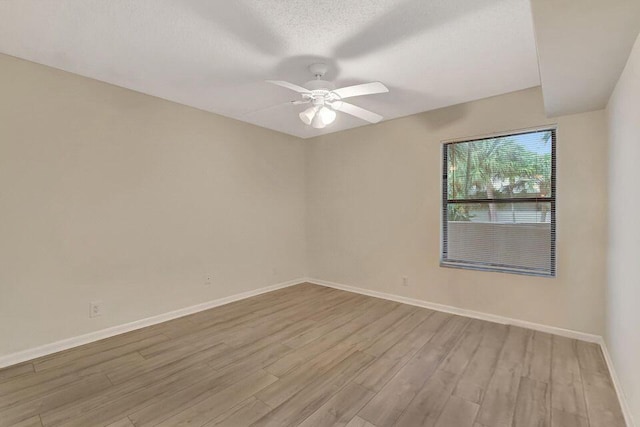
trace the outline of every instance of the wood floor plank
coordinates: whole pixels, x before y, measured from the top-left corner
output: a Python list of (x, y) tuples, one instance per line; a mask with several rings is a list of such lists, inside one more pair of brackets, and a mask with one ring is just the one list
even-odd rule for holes
[(183, 347), (166, 353), (153, 358), (139, 360), (121, 365), (106, 374), (109, 379), (114, 385), (123, 383), (139, 376), (150, 373), (159, 368), (201, 352), (207, 350), (206, 354), (210, 357), (221, 354), (230, 350), (228, 346), (222, 343), (211, 345), (204, 343), (201, 346), (193, 345)]
[(239, 381), (257, 371), (262, 369), (265, 356), (267, 363), (270, 358), (278, 357), (290, 349), (282, 344), (274, 344), (251, 355), (252, 359), (238, 359), (235, 363), (226, 365), (225, 369), (213, 372), (210, 376), (178, 389), (167, 395), (159, 395), (147, 401), (134, 410), (129, 411), (129, 416), (136, 426), (149, 425), (154, 425), (173, 415), (189, 404), (193, 404), (206, 397), (207, 393), (215, 393)]
[(350, 383), (336, 394), (316, 411), (299, 425), (301, 427), (342, 426), (346, 426), (360, 409), (374, 396), (373, 392), (355, 383)]
[(520, 381), (515, 409), (513, 425), (520, 427), (549, 427), (551, 424), (550, 399), (550, 392), (548, 384), (544, 382), (534, 380), (528, 377), (522, 377)]
[(72, 370), (76, 370), (121, 356), (160, 342), (164, 342), (169, 340), (168, 336), (160, 335), (156, 335), (151, 337), (136, 341), (109, 349), (83, 357), (78, 357), (74, 354), (70, 354), (35, 364), (36, 371), (43, 371), (49, 369), (65, 367)]
[(106, 374), (111, 369), (118, 366), (122, 366), (142, 360), (142, 357), (136, 353), (131, 353), (110, 360), (75, 371), (69, 371), (69, 369), (59, 370), (56, 369), (48, 371), (36, 373), (25, 377), (16, 378), (16, 380), (5, 383), (3, 389), (0, 393), (0, 408), (37, 398), (52, 391), (97, 374)]
[(250, 398), (233, 408), (222, 414), (214, 420), (204, 425), (207, 427), (232, 427), (247, 426), (261, 418), (271, 411), (271, 408), (263, 402), (251, 396)]
[(422, 388), (460, 338), (469, 320), (453, 315), (416, 354), (378, 393), (357, 415), (379, 427), (384, 427), (393, 425), (405, 409)]
[(202, 378), (202, 375), (212, 370), (205, 364), (212, 355), (206, 350), (169, 364), (168, 364), (146, 374), (141, 375), (130, 380), (112, 387), (101, 393), (94, 395), (89, 395), (61, 407), (53, 411), (42, 413), (41, 416), (45, 425), (60, 424), (97, 408), (110, 404), (139, 391), (155, 387), (163, 388), (171, 384), (175, 384), (181, 380), (190, 381), (194, 378)]
[(480, 346), (472, 357), (456, 387), (453, 394), (474, 403), (478, 404), (482, 402), (484, 395), (495, 370), (499, 355), (500, 349), (496, 348)]
[(395, 307), (396, 305), (386, 304), (377, 300), (376, 305), (372, 306), (365, 312), (336, 329), (325, 335), (313, 341), (308, 344), (296, 349), (267, 368), (268, 371), (277, 376), (281, 376), (298, 366), (305, 363), (317, 355), (330, 349), (338, 344), (343, 342), (352, 334), (364, 327), (371, 322), (374, 317), (383, 315)]
[[(290, 326), (295, 323), (299, 323), (303, 322), (311, 328), (317, 324), (317, 322), (306, 319), (305, 313), (308, 317), (310, 303), (306, 305), (298, 305), (290, 307), (279, 312), (275, 312), (261, 318), (257, 317), (248, 322), (241, 323), (237, 325), (233, 325), (217, 332), (217, 337), (226, 344), (233, 347), (240, 347), (248, 344), (255, 340), (273, 333)], [(207, 331), (207, 338), (211, 337), (209, 331)], [(216, 328), (223, 328), (219, 323)]]
[(500, 358), (501, 368), (506, 369), (523, 369), (524, 357), (526, 353), (528, 338), (533, 331), (510, 325), (508, 334), (501, 352)]
[(128, 417), (126, 417), (107, 425), (106, 427), (135, 427)]
[(534, 330), (530, 335), (527, 347), (523, 370), (523, 376), (534, 380), (548, 384), (551, 382), (551, 369), (552, 347), (552, 335)]
[(145, 328), (114, 337), (118, 339), (106, 339), (74, 348), (33, 360), (34, 370), (39, 371), (59, 367), (70, 364), (77, 360), (85, 360), (89, 358), (96, 357), (106, 352), (111, 355), (114, 354), (125, 354), (130, 351), (137, 350), (153, 344), (154, 342), (167, 341), (169, 338), (158, 332), (151, 332)]
[[(552, 336), (551, 397), (552, 414), (557, 411), (559, 417), (566, 421), (569, 425), (579, 423), (588, 417), (580, 367), (577, 352), (577, 341), (567, 338)], [(553, 422), (553, 415), (552, 417), (552, 424), (559, 425), (557, 420)]]
[(481, 403), (490, 380), (493, 375), (499, 355), (504, 345), (508, 332), (508, 326), (490, 322), (482, 322), (482, 334), (479, 346), (470, 358), (453, 393), (456, 396), (477, 404)]
[(384, 327), (377, 336), (366, 344), (360, 346), (365, 352), (374, 356), (379, 357), (392, 347), (406, 335), (430, 316), (433, 312), (426, 309), (415, 309), (406, 316), (398, 320), (392, 325), (388, 327)]
[(13, 424), (13, 427), (42, 427), (42, 425), (39, 415), (38, 417), (37, 415), (30, 418), (24, 420), (17, 423)]
[(317, 326), (283, 342), (284, 344), (293, 348), (299, 348), (327, 334), (345, 324), (349, 322), (376, 305), (375, 299), (366, 299), (360, 300), (337, 312), (330, 315), (323, 319), (317, 319), (316, 316), (311, 316), (310, 319), (319, 322)]
[(470, 321), (463, 333), (460, 340), (456, 344), (451, 351), (445, 358), (439, 368), (448, 372), (458, 375), (462, 374), (474, 354), (482, 339), (483, 322), (474, 319)]
[(521, 369), (509, 369), (498, 367), (495, 370), (489, 386), (481, 403), (481, 407), (478, 416), (478, 422), (486, 426), (501, 427), (506, 427), (511, 425), (515, 409), (517, 396), (521, 377)]
[(608, 376), (609, 374), (603, 354), (598, 344), (581, 341), (575, 341), (580, 368), (582, 372), (586, 371), (600, 374)]
[(484, 322), (483, 337), (481, 344), (481, 346), (501, 350), (503, 346), (509, 331), (509, 326), (507, 325), (491, 322)]
[(364, 295), (353, 293), (345, 293), (339, 292), (341, 302), (332, 304), (331, 306), (323, 310), (314, 310), (309, 319), (319, 322), (324, 322), (333, 316), (352, 312), (364, 303), (369, 302), (375, 302), (376, 299), (368, 297)]
[(297, 425), (318, 409), (345, 385), (351, 381), (362, 369), (372, 361), (373, 357), (357, 350), (341, 362), (333, 367), (323, 375), (319, 377), (298, 393), (256, 422), (251, 426), (273, 426), (281, 427)]
[(137, 387), (133, 390), (119, 391), (109, 389), (109, 393), (99, 395), (77, 404), (68, 405), (54, 411), (42, 413), (41, 418), (45, 426), (51, 426), (80, 427), (90, 425), (105, 425), (120, 419), (132, 410), (145, 405), (149, 399), (167, 397), (177, 390), (181, 390), (197, 381), (203, 381), (209, 373), (203, 365), (197, 365), (143, 387)]
[(260, 357), (260, 362), (268, 360), (272, 363), (290, 353), (291, 348), (279, 342), (307, 327), (304, 325), (296, 325), (294, 324), (287, 327), (270, 336), (264, 337), (246, 345), (237, 348), (233, 348), (214, 357), (209, 363), (212, 368), (221, 370), (234, 365), (250, 358), (255, 359), (259, 355), (264, 353), (269, 354), (273, 353), (269, 349), (277, 351), (278, 357)]
[(226, 344), (220, 343), (211, 345), (205, 342), (200, 345), (192, 345), (177, 349), (149, 359), (144, 359), (131, 363), (124, 364), (106, 374), (112, 384), (119, 384), (145, 374), (151, 373), (157, 369), (162, 367), (207, 350), (206, 354), (210, 357), (226, 353), (231, 349)]
[(473, 427), (474, 421), (477, 415), (479, 409), (479, 405), (456, 396), (451, 396), (447, 402), (441, 414), (436, 423), (436, 427)]
[(388, 426), (487, 427), (525, 426), (584, 427), (615, 427), (625, 425), (603, 354), (597, 345), (515, 327), (471, 319), (312, 284), (302, 284), (263, 294), (9, 367), (0, 370), (0, 426), (79, 426), (135, 427), (156, 425), (255, 426), (315, 426), (384, 427)]
[(209, 345), (223, 344), (224, 335), (222, 333), (218, 333), (209, 329), (199, 329), (195, 328), (191, 333), (166, 341), (151, 345), (139, 350), (138, 353), (146, 359), (149, 359), (168, 353), (205, 342)]
[(565, 384), (552, 382), (551, 387), (551, 404), (552, 408), (563, 412), (572, 414), (584, 418), (588, 417), (586, 409), (586, 402), (584, 394), (583, 384), (580, 382), (569, 384)]
[(239, 381), (236, 382), (216, 393), (209, 393), (197, 403), (188, 407), (168, 418), (156, 425), (162, 427), (185, 426), (201, 426), (211, 421), (239, 403), (250, 397), (263, 388), (278, 380), (276, 377), (263, 370), (259, 370)]
[(588, 417), (591, 427), (622, 427), (626, 425), (620, 407), (615, 390), (609, 376), (599, 372), (588, 371), (582, 371)]
[(577, 341), (569, 338), (557, 336), (553, 336), (552, 341), (552, 381), (561, 384), (568, 384), (582, 383), (580, 368), (577, 353)]
[(17, 377), (22, 376), (29, 374), (34, 374), (35, 370), (32, 363), (21, 364), (12, 366), (7, 368), (0, 369), (0, 383), (13, 379)]
[(440, 312), (435, 312), (430, 316), (421, 324), (406, 335), (370, 365), (356, 378), (355, 382), (375, 392), (380, 391), (382, 388), (433, 336), (444, 322), (451, 318), (451, 315)]
[(438, 420), (457, 382), (458, 375), (442, 370), (438, 370), (424, 385), (415, 396), (399, 418), (395, 424), (387, 424), (388, 420), (384, 420), (382, 425), (393, 425), (399, 427), (428, 426), (434, 426)]
[(301, 322), (305, 322), (309, 329), (316, 325), (318, 322), (308, 319), (311, 309), (320, 309), (332, 305), (332, 300), (326, 300), (324, 301), (310, 301), (282, 310), (267, 317), (256, 319), (256, 324), (242, 330), (235, 330), (225, 334), (223, 341), (227, 344), (233, 347), (238, 347), (249, 343), (264, 336), (269, 335), (286, 327), (295, 323), (299, 325)]
[(505, 427), (511, 425), (521, 378), (529, 336), (532, 331), (510, 325), (509, 331), (497, 363), (496, 369), (483, 398), (477, 420), (481, 424), (494, 427)]
[[(246, 333), (251, 328), (264, 322), (272, 322), (274, 316), (282, 316), (282, 311), (293, 307), (297, 307), (301, 302), (313, 297), (317, 293), (314, 289), (310, 295), (302, 294), (292, 297), (286, 294), (284, 298), (273, 298), (265, 295), (265, 302), (259, 301), (251, 305), (244, 310), (233, 303), (214, 309), (217, 315), (206, 314), (206, 320), (194, 320), (199, 326), (188, 334), (165, 343), (161, 343), (139, 351), (143, 356), (148, 357), (179, 347), (205, 341), (214, 344), (222, 341), (226, 338), (240, 331)], [(223, 310), (225, 314), (217, 313)]]
[(244, 370), (249, 371), (256, 369), (263, 369), (271, 364), (276, 360), (283, 357), (291, 351), (289, 347), (279, 343), (273, 343), (262, 346), (257, 350), (252, 348), (250, 352), (245, 353), (244, 357), (238, 357), (234, 352), (233, 361), (221, 361), (219, 356), (214, 357), (212, 361), (208, 365), (221, 372), (232, 372)]
[(347, 425), (346, 427), (376, 427), (376, 426), (369, 422), (363, 419), (358, 416), (355, 416)]
[(308, 363), (295, 369), (280, 377), (277, 382), (258, 393), (256, 397), (272, 407), (277, 407), (317, 378), (348, 357), (356, 351), (355, 346), (342, 343), (327, 351), (319, 354)]
[(381, 337), (383, 333), (408, 317), (416, 313), (418, 309), (414, 307), (402, 304), (398, 304), (395, 308), (382, 316), (374, 320), (362, 328), (351, 334), (345, 338), (345, 342), (357, 345), (358, 349), (363, 350), (369, 347)]
[(0, 426), (9, 426), (15, 423), (35, 416), (54, 409), (76, 400), (88, 394), (93, 394), (99, 391), (105, 390), (111, 387), (109, 380), (102, 374), (101, 373), (73, 383), (40, 396), (36, 398), (13, 405), (0, 410)]
[[(424, 385), (405, 410), (395, 425), (400, 426), (410, 426), (414, 425), (433, 426), (442, 418), (442, 414), (448, 401), (457, 402), (456, 398), (451, 396), (455, 387), (469, 362), (482, 340), (485, 321), (471, 320), (462, 333), (460, 338), (443, 360), (435, 374)], [(469, 426), (475, 419), (475, 414), (469, 423)], [(476, 404), (462, 406), (469, 408)], [(445, 419), (451, 417), (446, 415)]]
[(589, 427), (589, 422), (587, 418), (553, 408), (552, 409), (552, 414), (551, 423), (552, 427)]
[(606, 426), (617, 427), (626, 425), (621, 411), (618, 399), (601, 350), (597, 344), (580, 341), (576, 341), (576, 347), (584, 391), (587, 411), (590, 424), (593, 427)]

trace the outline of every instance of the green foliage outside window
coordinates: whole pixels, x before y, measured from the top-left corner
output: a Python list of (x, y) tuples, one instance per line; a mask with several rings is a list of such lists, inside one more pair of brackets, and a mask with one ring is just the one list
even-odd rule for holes
[[(543, 199), (551, 197), (551, 139), (552, 135), (551, 130), (529, 134), (485, 139), (447, 145), (447, 182), (448, 200), (538, 198)], [(450, 204), (447, 217), (451, 221), (471, 221), (474, 217), (474, 209), (488, 209), (488, 220), (495, 223), (498, 219), (498, 210), (512, 209), (514, 223), (516, 209), (508, 204), (487, 203), (482, 205), (464, 204)], [(546, 220), (547, 203), (541, 203), (537, 208), (541, 214), (542, 223)]]

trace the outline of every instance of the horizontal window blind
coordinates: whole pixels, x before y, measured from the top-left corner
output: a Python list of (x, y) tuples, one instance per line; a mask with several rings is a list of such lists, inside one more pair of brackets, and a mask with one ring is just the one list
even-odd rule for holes
[(442, 226), (442, 244), (441, 265), (445, 266), (548, 276), (555, 276), (556, 195), (555, 180), (555, 157), (556, 135), (555, 128), (443, 144)]

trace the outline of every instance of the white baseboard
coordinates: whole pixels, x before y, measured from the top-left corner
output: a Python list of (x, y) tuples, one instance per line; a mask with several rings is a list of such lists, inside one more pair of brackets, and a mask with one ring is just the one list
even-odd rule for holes
[(313, 278), (308, 278), (304, 280), (307, 282), (352, 292), (420, 307), (482, 320), (503, 324), (516, 326), (585, 341), (596, 343), (600, 343), (603, 339), (598, 335), (591, 334), (547, 325), (481, 312), (461, 308), (397, 295), (337, 283)]
[(303, 281), (310, 283), (388, 300), (472, 318), (508, 325), (512, 325), (552, 334), (599, 344), (601, 348), (611, 375), (612, 380), (628, 427), (635, 427), (629, 408), (604, 340), (601, 336), (557, 327), (486, 313), (426, 301), (382, 292), (374, 291), (366, 289), (313, 278), (307, 278)]
[(247, 298), (305, 282), (304, 278), (288, 281), (210, 301), (158, 315), (74, 337), (69, 338), (7, 355), (0, 356), (0, 368), (6, 367), (89, 343), (174, 319)]
[(606, 363), (608, 367), (613, 384), (616, 391), (621, 408), (622, 412), (624, 416), (627, 427), (636, 427), (629, 407), (618, 376), (614, 368), (613, 363), (604, 339), (601, 336), (599, 344), (600, 344)]

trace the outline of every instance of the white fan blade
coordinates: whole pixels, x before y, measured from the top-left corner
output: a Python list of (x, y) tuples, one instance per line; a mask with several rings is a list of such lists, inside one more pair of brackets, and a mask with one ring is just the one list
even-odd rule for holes
[(376, 123), (380, 122), (383, 118), (382, 116), (375, 113), (352, 104), (341, 101), (338, 101), (331, 104), (331, 107), (338, 111), (343, 112), (372, 123)]
[(254, 110), (249, 111), (242, 113), (242, 116), (246, 116), (265, 111), (289, 105), (296, 105), (307, 104), (311, 102), (310, 98), (309, 100), (296, 100), (290, 101), (283, 103), (272, 105)]
[(266, 80), (266, 82), (280, 86), (297, 92), (303, 94), (307, 94), (311, 93), (309, 90), (303, 87), (284, 81)]
[(372, 82), (363, 84), (345, 87), (337, 89), (332, 92), (336, 94), (343, 99), (345, 98), (358, 96), (389, 92), (388, 88), (380, 82)]

